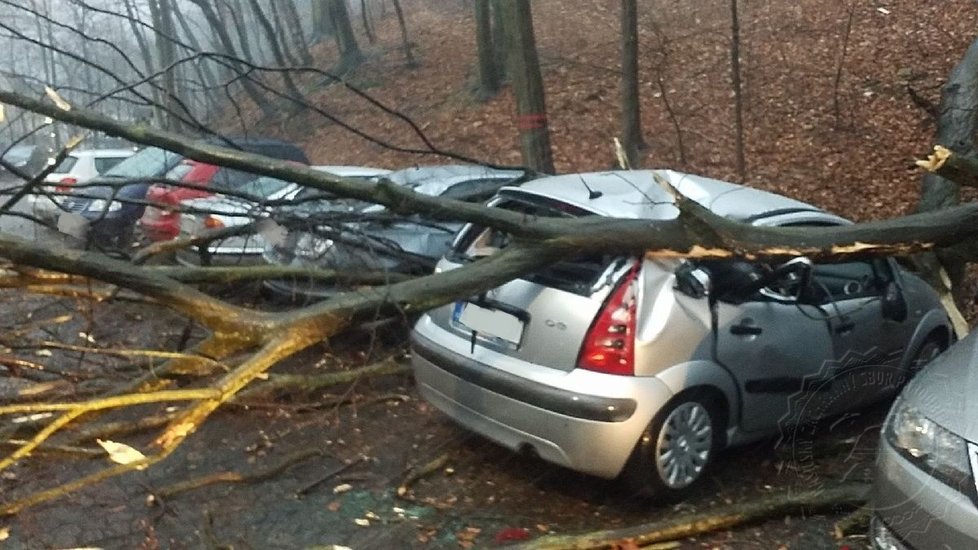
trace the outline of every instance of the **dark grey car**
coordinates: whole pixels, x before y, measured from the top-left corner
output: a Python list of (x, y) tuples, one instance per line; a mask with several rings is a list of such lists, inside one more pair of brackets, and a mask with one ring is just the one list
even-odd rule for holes
[[(949, 323), (936, 295), (923, 281), (886, 258), (817, 265), (801, 257), (780, 265), (738, 260), (697, 262), (593, 253), (552, 266), (489, 291), (427, 312), (416, 324), (412, 337), (412, 363), (421, 396), (464, 426), (514, 450), (528, 451), (557, 464), (608, 479), (621, 475), (639, 491), (671, 499), (698, 481), (721, 447), (740, 444), (777, 433), (782, 424), (837, 414), (896, 392), (900, 379), (789, 415), (798, 397), (815, 396), (849, 373), (890, 369), (907, 372), (925, 342), (948, 343)], [(773, 194), (706, 178), (662, 170), (577, 174), (545, 178), (502, 190), (490, 204), (534, 216), (608, 216), (657, 220), (679, 215), (671, 195), (653, 180), (655, 175), (717, 214), (756, 226), (817, 226), (845, 224), (845, 220), (807, 204)], [(470, 225), (460, 232), (451, 251), (436, 267), (448, 271), (506, 246), (507, 235)]]
[[(430, 271), (439, 258), (448, 250), (454, 235), (462, 223), (436, 222), (415, 215), (409, 218), (393, 216), (381, 206), (328, 198), (289, 209), (289, 216), (298, 217), (298, 228), (291, 230), (283, 242), (266, 246), (265, 257), (267, 263), (300, 267), (312, 267), (350, 272), (364, 271), (421, 273)], [(477, 166), (452, 165), (416, 167), (390, 173), (384, 178), (422, 194), (472, 201), (483, 201), (489, 198), (500, 188), (524, 180), (525, 172), (513, 170), (498, 170)], [(335, 293), (336, 285), (326, 285), (304, 278), (266, 280), (265, 287), (275, 295), (292, 300), (323, 299)], [(319, 192), (311, 189), (297, 196), (296, 200), (313, 198)], [(297, 222), (293, 219), (290, 225), (296, 228)]]

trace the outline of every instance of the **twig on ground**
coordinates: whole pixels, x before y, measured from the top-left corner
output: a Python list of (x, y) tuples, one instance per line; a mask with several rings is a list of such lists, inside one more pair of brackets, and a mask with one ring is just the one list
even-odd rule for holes
[(168, 498), (178, 494), (218, 483), (252, 483), (266, 480), (280, 473), (295, 464), (315, 456), (323, 456), (323, 452), (317, 449), (305, 449), (289, 455), (279, 462), (268, 467), (256, 469), (250, 473), (230, 472), (232, 471), (219, 472), (183, 481), (166, 486), (154, 492), (153, 495), (158, 498)]
[(727, 529), (772, 518), (862, 505), (866, 501), (870, 485), (863, 483), (848, 483), (820, 489), (791, 493), (774, 494), (747, 501), (737, 502), (702, 512), (677, 516), (669, 519), (619, 529), (599, 531), (577, 535), (565, 535), (549, 536), (511, 547), (523, 550), (557, 549), (566, 550), (594, 550), (622, 547), (624, 542), (636, 547), (681, 539)]
[(343, 473), (357, 465), (367, 460), (367, 456), (361, 456), (331, 471), (324, 476), (296, 491), (295, 496), (297, 498), (301, 498), (306, 495), (314, 489), (329, 480)]

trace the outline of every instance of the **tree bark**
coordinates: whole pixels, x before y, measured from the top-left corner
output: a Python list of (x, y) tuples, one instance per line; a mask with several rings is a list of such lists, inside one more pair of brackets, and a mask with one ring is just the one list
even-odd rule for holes
[(175, 36), (172, 14), (173, 9), (169, 0), (149, 0), (148, 3), (154, 27), (160, 30), (155, 39), (158, 57), (160, 61), (161, 70), (165, 71), (162, 75), (163, 85), (164, 127), (173, 131), (181, 131), (180, 117), (175, 114), (182, 109), (176, 82), (176, 74), (174, 65), (176, 58), (174, 45), (170, 38)]
[[(124, 0), (123, 4), (126, 11), (126, 19), (135, 40), (138, 46), (144, 64), (146, 75), (154, 74), (156, 71), (151, 49), (140, 25), (138, 15), (132, 2), (134, 0)], [(154, 100), (153, 111), (153, 115), (159, 125), (163, 126), (164, 120), (164, 116), (161, 109), (162, 103), (159, 96), (161, 92), (155, 86), (151, 88), (151, 94)]]
[(535, 42), (531, 8), (529, 0), (497, 0), (496, 8), (500, 10), (505, 30), (507, 49), (508, 73), (511, 80), (516, 103), (517, 116), (516, 123), (520, 133), (520, 140), (523, 162), (527, 167), (541, 173), (553, 174), (555, 172), (550, 140), (543, 84)]
[(330, 20), (337, 38), (340, 50), (340, 61), (337, 71), (343, 73), (354, 69), (362, 62), (363, 56), (356, 39), (346, 5), (344, 0), (327, 0)]
[[(206, 0), (188, 0), (200, 9), (212, 30), (217, 35), (226, 54), (232, 57), (237, 57), (236, 49), (232, 39), (226, 30), (226, 26), (211, 7)], [(240, 81), (247, 95), (260, 109), (265, 116), (271, 115), (273, 111), (269, 102), (246, 73), (248, 68), (240, 64), (236, 64), (236, 70), (241, 77)]]
[(641, 129), (639, 91), (638, 28), (637, 0), (621, 0), (621, 106), (622, 144), (630, 168), (637, 168), (639, 164), (638, 151), (644, 146)]
[(284, 16), (288, 22), (288, 26), (294, 29), (288, 35), (293, 37), (296, 48), (303, 63), (308, 66), (313, 65), (313, 59), (309, 50), (309, 46), (302, 23), (300, 19), (293, 1), (290, 0), (282, 3), (276, 3), (276, 6), (281, 6), (284, 12)]
[[(975, 40), (951, 72), (947, 82), (942, 89), (938, 113), (935, 142), (958, 154), (971, 157), (975, 154), (974, 139), (978, 114), (978, 40)], [(960, 186), (936, 173), (928, 172), (923, 178), (921, 188), (921, 197), (916, 210), (921, 212), (935, 210), (960, 203)]]
[(481, 101), (485, 101), (498, 93), (500, 86), (500, 77), (496, 62), (495, 47), (493, 41), (491, 5), (490, 0), (475, 0), (474, 4), (475, 18), (475, 27), (478, 62), (479, 85), (476, 96)]
[(293, 52), (290, 43), (289, 37), (295, 34), (302, 35), (301, 26), (297, 27), (292, 27), (290, 31), (290, 24), (286, 23), (279, 9), (280, 6), (289, 6), (292, 2), (285, 2), (280, 4), (270, 3), (265, 13), (271, 13), (270, 19), (274, 26), (274, 35), (276, 42), (281, 50), (290, 67), (296, 67), (302, 64), (299, 59)]
[[(275, 31), (271, 23), (261, 7), (258, 0), (247, 0), (251, 9), (264, 32), (276, 64), (280, 67), (287, 68), (289, 65), (279, 45)], [(281, 74), (287, 93), (297, 101), (301, 101), (304, 96), (298, 89), (290, 73), (286, 71)]]
[[(208, 60), (203, 60), (194, 64), (202, 85), (209, 89), (203, 93), (208, 106), (206, 108), (208, 113), (213, 113), (219, 108), (220, 104), (213, 90), (219, 83), (218, 79)], [(194, 50), (198, 52), (205, 51), (196, 35), (190, 27), (184, 15), (182, 10), (173, 10), (173, 14), (176, 21), (183, 33), (186, 39)]]
[(734, 100), (735, 143), (736, 169), (740, 182), (744, 182), (746, 178), (746, 167), (744, 137), (742, 90), (741, 72), (739, 10), (738, 0), (730, 0), (731, 22), (731, 45), (730, 49), (731, 59), (731, 78)]
[(364, 30), (370, 44), (376, 43), (376, 37), (373, 32), (371, 25), (367, 8), (367, 0), (360, 0), (361, 10), (361, 17)]
[(406, 64), (410, 67), (416, 67), (418, 64), (412, 52), (412, 50), (408, 35), (407, 27), (402, 7), (399, 0), (391, 0), (397, 17), (402, 39), (402, 49), (405, 56)]

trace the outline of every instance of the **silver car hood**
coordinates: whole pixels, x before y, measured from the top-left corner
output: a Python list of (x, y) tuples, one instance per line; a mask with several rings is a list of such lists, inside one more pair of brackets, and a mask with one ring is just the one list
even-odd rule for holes
[(978, 369), (974, 369), (978, 361), (978, 335), (973, 331), (970, 335), (933, 360), (906, 387), (900, 396), (908, 403), (917, 408), (927, 417), (969, 441), (978, 442)]

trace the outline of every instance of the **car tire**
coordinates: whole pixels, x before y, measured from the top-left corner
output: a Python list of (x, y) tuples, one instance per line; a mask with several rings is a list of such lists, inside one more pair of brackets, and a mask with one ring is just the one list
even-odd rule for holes
[(706, 476), (721, 446), (724, 427), (719, 408), (707, 393), (693, 391), (677, 396), (659, 411), (642, 434), (622, 473), (622, 479), (631, 491), (637, 495), (663, 502), (670, 502), (683, 496), (700, 484)]
[(911, 359), (908, 364), (908, 378), (912, 378), (927, 364), (946, 350), (947, 346), (946, 339), (938, 332), (932, 332), (917, 346)]

